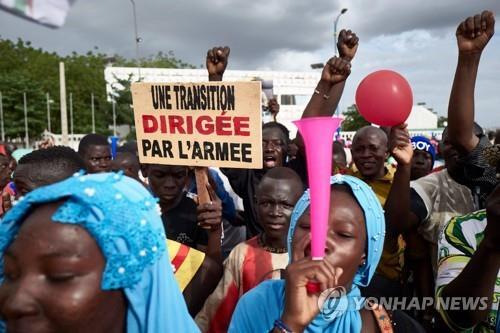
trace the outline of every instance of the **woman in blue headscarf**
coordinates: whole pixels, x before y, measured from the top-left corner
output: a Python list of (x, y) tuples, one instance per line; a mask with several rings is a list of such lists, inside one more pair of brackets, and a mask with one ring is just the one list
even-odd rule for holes
[(0, 331), (27, 332), (121, 332), (136, 333), (199, 332), (190, 316), (174, 277), (166, 248), (164, 231), (155, 200), (142, 185), (117, 173), (89, 175), (78, 174), (62, 182), (35, 190), (23, 198), (4, 218), (0, 226), (0, 314), (5, 326), (0, 326)]
[[(336, 175), (331, 178), (332, 188), (326, 254), (323, 261), (312, 261), (310, 254), (310, 218), (308, 208), (311, 201), (307, 190), (295, 207), (291, 220), (288, 238), (288, 247), (291, 261), (287, 269), (286, 280), (264, 282), (248, 293), (238, 303), (230, 325), (229, 332), (339, 332), (376, 332), (380, 329), (388, 333), (393, 329), (383, 309), (374, 307), (376, 311), (370, 311), (360, 294), (358, 286), (367, 286), (374, 273), (382, 252), (385, 232), (384, 216), (380, 204), (372, 190), (362, 181), (349, 176)], [(307, 283), (314, 280), (319, 287), (318, 292), (308, 292)]]

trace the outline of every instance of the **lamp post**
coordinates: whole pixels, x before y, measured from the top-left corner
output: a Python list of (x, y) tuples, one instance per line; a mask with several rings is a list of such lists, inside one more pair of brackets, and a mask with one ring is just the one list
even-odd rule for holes
[(73, 102), (72, 93), (70, 93), (69, 97), (70, 115), (70, 129), (71, 137), (70, 141), (73, 141), (74, 134), (73, 119)]
[(55, 102), (51, 99), (50, 100), (50, 95), (47, 91), (46, 95), (47, 107), (47, 128), (48, 132), (52, 133), (51, 130), (51, 113), (50, 104)]
[(92, 133), (95, 133), (95, 115), (94, 98), (94, 93), (91, 93), (91, 104), (92, 122)]
[(138, 36), (137, 18), (136, 13), (136, 9), (135, 2), (134, 0), (130, 0), (132, 4), (133, 9), (134, 27), (135, 34), (136, 54), (136, 61), (138, 69), (138, 81), (142, 80), (141, 79), (141, 67), (139, 57), (139, 44), (142, 40), (142, 38)]
[(4, 123), (3, 110), (3, 99), (1, 91), (0, 94), (0, 120), (1, 138), (2, 142), (5, 141)]
[(61, 122), (61, 137), (62, 139), (61, 144), (67, 146), (68, 144), (68, 137), (67, 114), (66, 93), (65, 70), (64, 62), (59, 62), (60, 84), (60, 100)]
[(338, 22), (340, 18), (340, 16), (346, 13), (348, 9), (347, 8), (343, 8), (336, 17), (334, 21), (334, 41), (335, 43), (334, 48), (335, 52), (335, 56), (337, 56), (337, 28)]
[(24, 115), (25, 133), (25, 148), (28, 149), (29, 147), (29, 141), (28, 122), (28, 118), (27, 101), (26, 92), (23, 93), (24, 107)]
[(113, 119), (113, 136), (115, 136), (115, 138), (117, 134), (116, 127), (116, 103), (113, 99), (112, 105)]
[[(346, 13), (348, 9), (347, 8), (343, 8), (336, 17), (334, 21), (334, 46), (335, 56), (337, 56), (337, 28), (338, 22), (341, 16), (342, 15)], [(337, 104), (336, 113), (337, 118), (339, 115), (339, 109)]]

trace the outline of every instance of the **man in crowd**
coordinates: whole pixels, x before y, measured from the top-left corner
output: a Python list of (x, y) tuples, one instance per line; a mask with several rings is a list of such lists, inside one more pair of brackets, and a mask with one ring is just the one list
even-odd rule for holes
[[(263, 152), (264, 168), (260, 170), (226, 169), (221, 169), (229, 180), (235, 192), (242, 198), (244, 206), (244, 219), (247, 226), (247, 238), (255, 236), (262, 232), (262, 228), (258, 223), (255, 204), (255, 197), (256, 189), (263, 176), (269, 169), (286, 165), (287, 147), (290, 142), (289, 133), (285, 126), (275, 122), (271, 122), (263, 125)], [(318, 106), (325, 104), (331, 107), (328, 111), (334, 110), (340, 99), (347, 78), (350, 73), (350, 62), (356, 53), (358, 42), (357, 36), (350, 31), (342, 30), (339, 36), (338, 47), (341, 58), (333, 58), (328, 61), (323, 70), (321, 79), (302, 117), (318, 116)], [(210, 81), (221, 81), (228, 62), (229, 48), (214, 48), (208, 51), (206, 61)], [(304, 182), (308, 182), (305, 170), (305, 154), (300, 152), (301, 160), (297, 162), (298, 167), (290, 166), (298, 172)], [(299, 142), (299, 149), (303, 149), (303, 144)]]
[(112, 161), (111, 149), (107, 139), (105, 136), (98, 134), (88, 134), (83, 137), (79, 144), (78, 152), (84, 161), (86, 168), (88, 173), (96, 173), (107, 172), (111, 171), (111, 159)]
[[(401, 179), (410, 174), (411, 161), (413, 153), (409, 135), (405, 125), (401, 125), (390, 130), (390, 139), (382, 129), (371, 126), (366, 126), (357, 131), (353, 139), (351, 150), (353, 161), (357, 170), (352, 174), (370, 185), (382, 205), (386, 207), (392, 204), (391, 198), (395, 196), (395, 192), (400, 185)], [(375, 275), (369, 287), (363, 291), (366, 296), (400, 296), (404, 295), (402, 273), (404, 262), (404, 243), (401, 230), (398, 229), (394, 219), (386, 213), (386, 233), (383, 253)], [(391, 165), (385, 164), (390, 153), (398, 162), (396, 171)]]
[[(36, 150), (22, 157), (19, 161), (13, 175), (13, 186), (15, 190), (15, 197), (19, 198), (39, 187), (55, 183), (63, 180), (71, 176), (75, 173), (85, 169), (84, 163), (80, 156), (71, 148), (63, 146), (54, 146), (46, 149)], [(3, 198), (3, 209), (6, 211), (12, 207), (12, 201), (16, 198), (6, 193)]]
[[(487, 306), (470, 308), (461, 306), (459, 310), (441, 308), (442, 317), (450, 328), (457, 330), (473, 329), (474, 332), (495, 332), (499, 330), (498, 313), (499, 301), (498, 297), (500, 281), (499, 230), (497, 223), (500, 219), (500, 188), (497, 176), (500, 171), (500, 162), (499, 145), (492, 147), (485, 136), (478, 137), (473, 131), (474, 107), (474, 85), (482, 52), (494, 33), (494, 14), (485, 10), (483, 13), (467, 19), (458, 26), (456, 34), (459, 52), (458, 62), (453, 86), (450, 98), (449, 115), (449, 130), (450, 140), (465, 157), (458, 161), (465, 165), (461, 170), (465, 177), (459, 180), (472, 189), (476, 206), (484, 207), (484, 199), (488, 196), (486, 208), (464, 216), (453, 218), (444, 228), (439, 240), (439, 255), (436, 296), (445, 298), (454, 297), (470, 297), (487, 299)], [(489, 195), (493, 186), (497, 188)], [(483, 164), (490, 163), (490, 169)]]
[(196, 317), (196, 321), (202, 332), (226, 332), (233, 312), (240, 297), (265, 279), (274, 278), (281, 279), (281, 270), (285, 269), (289, 261), (286, 245), (286, 239), (292, 211), (295, 204), (303, 192), (303, 185), (298, 175), (291, 169), (284, 167), (277, 167), (269, 170), (263, 177), (257, 188), (256, 199), (259, 222), (264, 229), (263, 233), (235, 247), (224, 263), (224, 274), (217, 287), (207, 300), (202, 310)]
[(132, 178), (141, 183), (143, 182), (139, 179), (140, 163), (138, 157), (133, 153), (127, 150), (119, 149), (118, 150), (114, 160), (112, 162), (112, 169), (115, 171), (122, 170), (126, 176)]
[(413, 150), (413, 154), (411, 170), (411, 176), (410, 178), (412, 181), (423, 177), (429, 174), (433, 169), (435, 158), (435, 150), (430, 140), (422, 136), (414, 136), (411, 138), (411, 142)]

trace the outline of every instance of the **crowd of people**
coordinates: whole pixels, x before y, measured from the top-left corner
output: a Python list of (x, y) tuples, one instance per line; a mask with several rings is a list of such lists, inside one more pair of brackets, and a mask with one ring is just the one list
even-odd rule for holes
[[(318, 332), (500, 332), (500, 141), (500, 135), (488, 134), (475, 122), (474, 87), (482, 53), (494, 33), (494, 15), (487, 10), (461, 22), (457, 29), (458, 61), (449, 101), (448, 124), (439, 143), (436, 138), (410, 137), (406, 123), (389, 128), (367, 126), (359, 129), (349, 143), (334, 141), (332, 155), (331, 197), (325, 257), (320, 261), (311, 259), (309, 172), (306, 166), (307, 151), (300, 135), (292, 139), (287, 128), (275, 120), (280, 107), (274, 99), (268, 103), (274, 120), (262, 125), (263, 169), (208, 169), (210, 202), (198, 201), (195, 170), (187, 166), (140, 163), (136, 142), (126, 142), (113, 153), (106, 135), (88, 134), (80, 142), (78, 152), (63, 146), (44, 147), (16, 159), (11, 144), (0, 145), (0, 216), (0, 332)], [(340, 100), (358, 48), (358, 36), (350, 30), (341, 30), (337, 44), (339, 56), (329, 59), (301, 117), (331, 116)], [(387, 308), (382, 300), (411, 298), (426, 299), (481, 299), (480, 306), (439, 307), (436, 300), (418, 308)], [(207, 52), (206, 61), (209, 81), (222, 81), (229, 59), (229, 47), (215, 47)], [(442, 157), (444, 166), (434, 165)], [(317, 289), (309, 288), (312, 280)]]

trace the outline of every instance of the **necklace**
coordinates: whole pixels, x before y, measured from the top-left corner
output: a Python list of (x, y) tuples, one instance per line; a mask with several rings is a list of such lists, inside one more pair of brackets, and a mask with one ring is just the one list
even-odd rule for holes
[(263, 240), (263, 234), (261, 234), (258, 238), (258, 242), (260, 247), (262, 247), (265, 251), (278, 254), (286, 253), (288, 252), (286, 247), (282, 248), (278, 248), (272, 247), (265, 245), (265, 244)]

